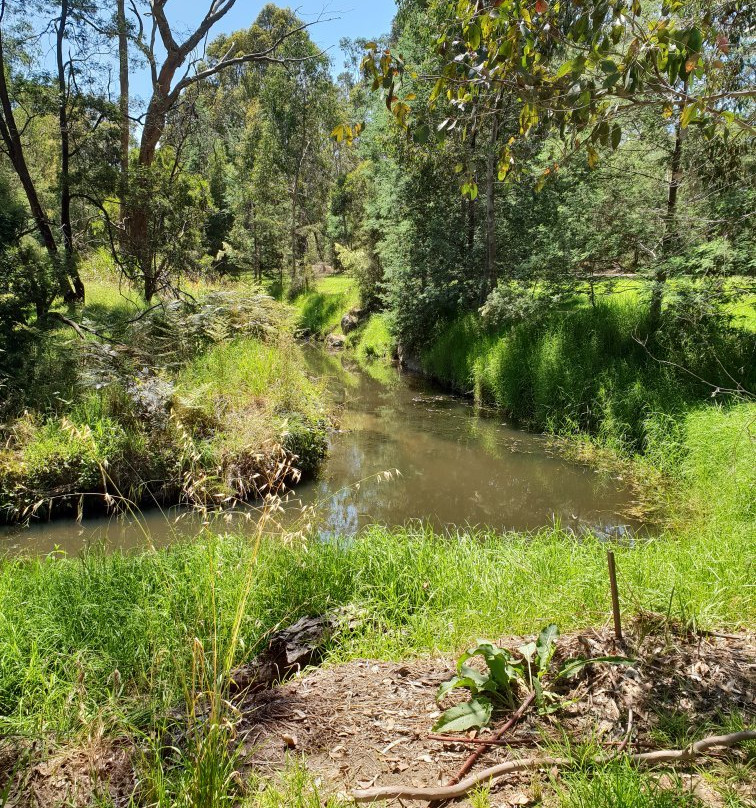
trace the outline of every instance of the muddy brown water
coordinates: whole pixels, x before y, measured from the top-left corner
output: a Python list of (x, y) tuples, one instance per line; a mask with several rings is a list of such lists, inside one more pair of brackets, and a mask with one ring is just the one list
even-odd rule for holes
[[(322, 538), (353, 534), (372, 523), (396, 526), (420, 519), (442, 530), (483, 526), (501, 530), (532, 530), (557, 523), (578, 533), (590, 530), (603, 535), (622, 536), (645, 528), (640, 522), (627, 516), (633, 505), (632, 489), (622, 477), (568, 461), (553, 451), (546, 437), (511, 427), (500, 415), (476, 409), (471, 402), (441, 392), (425, 379), (380, 365), (364, 371), (346, 357), (308, 346), (304, 352), (312, 374), (322, 380), (335, 404), (338, 426), (330, 436), (330, 452), (318, 478), (301, 484), (289, 497), (281, 522), (288, 526), (302, 524), (302, 507), (309, 506), (307, 519)], [(0, 538), (0, 549), (13, 553), (43, 554), (56, 551), (75, 554), (98, 542), (113, 550), (167, 545), (178, 538), (194, 536), (202, 530), (202, 519), (178, 508), (166, 512), (155, 509), (132, 517), (90, 518), (81, 523), (63, 520), (5, 529)], [(255, 510), (219, 520), (215, 528), (254, 532)], [(391, 479), (380, 479), (383, 472), (394, 472)]]

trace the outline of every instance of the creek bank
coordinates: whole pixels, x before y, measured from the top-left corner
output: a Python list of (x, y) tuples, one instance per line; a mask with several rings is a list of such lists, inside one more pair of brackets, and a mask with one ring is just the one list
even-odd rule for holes
[[(34, 517), (78, 516), (160, 505), (189, 504), (208, 508), (251, 499), (315, 472), (327, 452), (328, 413), (317, 385), (306, 376), (299, 346), (295, 343), (289, 310), (257, 290), (236, 287), (207, 292), (194, 302), (168, 301), (121, 322), (119, 309), (102, 315), (90, 331), (108, 333), (110, 341), (89, 335), (73, 343), (66, 329), (46, 335), (46, 349), (51, 356), (51, 402), (40, 401), (2, 426), (3, 446), (0, 450), (0, 521), (11, 523)], [(76, 370), (64, 379), (58, 377), (64, 369)]]
[[(234, 719), (232, 743), (237, 748), (237, 782), (258, 788), (261, 781), (271, 785), (291, 766), (291, 753), (298, 755), (310, 781), (319, 781), (321, 792), (336, 806), (349, 805), (348, 791), (378, 786), (409, 784), (417, 788), (450, 781), (475, 745), (434, 739), (430, 729), (444, 707), (464, 699), (461, 695), (436, 702), (438, 687), (456, 671), (455, 657), (443, 655), (397, 662), (366, 659), (300, 671), (287, 682), (260, 689), (253, 686), (238, 687), (231, 697)], [(642, 752), (691, 741), (713, 733), (740, 731), (753, 716), (753, 676), (756, 671), (756, 646), (752, 635), (690, 634), (660, 614), (640, 613), (627, 628), (628, 644), (619, 651), (635, 660), (631, 668), (594, 663), (554, 690), (562, 708), (545, 714), (532, 707), (499, 744), (487, 747), (473, 772), (506, 761), (555, 753), (573, 759), (572, 768), (580, 768), (573, 750), (590, 747), (611, 754)], [(116, 805), (125, 804), (138, 792), (145, 752), (138, 740), (123, 736), (118, 742), (104, 737), (85, 746), (65, 746), (51, 740), (47, 749), (26, 744), (0, 746), (1, 783), (22, 805), (37, 808), (69, 800), (83, 808), (97, 795), (107, 794)], [(681, 776), (688, 791), (707, 804), (721, 805), (723, 797), (749, 799), (749, 781), (731, 776), (738, 767), (748, 766), (748, 749), (734, 747), (727, 756), (711, 758), (705, 779), (691, 763), (667, 768), (668, 774), (655, 773), (674, 792)], [(493, 784), (491, 794), (503, 805), (526, 805), (564, 788), (570, 776), (519, 771)], [(609, 629), (601, 628), (566, 634), (558, 640), (555, 661), (578, 655), (589, 658), (617, 655), (618, 649)], [(496, 641), (499, 647), (518, 649), (534, 636), (507, 636)], [(189, 741), (183, 718), (173, 719), (174, 744), (181, 745)], [(491, 729), (482, 729), (477, 737), (487, 739), (508, 714), (497, 711)], [(305, 618), (299, 624), (317, 625), (319, 618)], [(456, 804), (473, 805), (468, 796)]]

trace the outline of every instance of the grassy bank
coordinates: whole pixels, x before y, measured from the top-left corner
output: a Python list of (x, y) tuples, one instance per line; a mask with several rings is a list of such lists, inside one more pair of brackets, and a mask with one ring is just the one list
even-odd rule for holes
[[(123, 687), (116, 702), (124, 713), (165, 707), (181, 697), (192, 662), (194, 637), (207, 650), (215, 643), (221, 650), (231, 637), (237, 597), (256, 550), (245, 540), (232, 536), (207, 535), (197, 541), (134, 556), (91, 554), (76, 560), (56, 557), (3, 561), (0, 571), (0, 713), (6, 729), (76, 731), (83, 719), (113, 705), (110, 678), (117, 668)], [(392, 658), (458, 648), (477, 636), (533, 631), (542, 621), (556, 621), (565, 631), (606, 621), (605, 543), (589, 538), (578, 539), (555, 528), (532, 535), (482, 533), (441, 536), (419, 526), (392, 532), (375, 526), (353, 541), (288, 545), (275, 539), (263, 540), (253, 567), (253, 581), (243, 618), (239, 661), (251, 657), (270, 629), (342, 604), (364, 609), (364, 618), (330, 648), (334, 660), (370, 656)], [(693, 414), (686, 419), (686, 458), (680, 467), (679, 492), (694, 506), (695, 520), (661, 536), (630, 546), (617, 546), (624, 610), (649, 609), (708, 627), (751, 627), (756, 624), (756, 599), (753, 591), (754, 463), (749, 429), (755, 409), (746, 405), (727, 412), (711, 410)], [(76, 694), (84, 700), (81, 715), (67, 706)]]
[[(608, 622), (605, 542), (552, 529), (532, 535), (477, 533), (439, 535), (417, 525), (393, 532), (375, 526), (352, 541), (302, 544), (263, 538), (258, 548), (242, 537), (211, 534), (159, 551), (132, 555), (91, 553), (80, 558), (5, 559), (0, 565), (0, 732), (45, 739), (55, 748), (89, 743), (95, 726), (100, 737), (126, 739), (142, 750), (136, 760), (142, 784), (150, 787), (137, 803), (163, 805), (226, 804), (196, 801), (209, 776), (222, 778), (213, 794), (233, 794), (233, 755), (207, 749), (212, 740), (181, 742), (178, 760), (165, 760), (156, 747), (174, 743), (176, 708), (198, 710), (215, 688), (223, 691), (224, 670), (253, 658), (272, 631), (303, 616), (345, 606), (356, 616), (349, 629), (334, 637), (327, 651), (330, 663), (365, 658), (399, 659), (459, 649), (478, 637), (532, 632), (552, 620), (565, 632)], [(688, 414), (681, 431), (683, 448), (677, 455), (676, 489), (689, 521), (651, 540), (615, 546), (624, 615), (647, 609), (687, 626), (735, 630), (756, 626), (756, 599), (753, 595), (754, 471), (751, 430), (755, 407), (744, 405), (726, 411), (710, 408)], [(249, 799), (249, 805), (309, 804), (318, 787), (296, 766), (280, 783)], [(564, 805), (580, 805), (576, 795), (593, 793), (595, 771), (565, 782)], [(666, 802), (644, 801), (638, 806), (695, 805), (665, 795)], [(628, 778), (637, 785), (632, 772), (617, 773), (610, 767), (600, 778)]]
[(390, 329), (389, 315), (382, 313), (372, 313), (360, 321), (348, 335), (344, 335), (341, 327), (342, 317), (359, 306), (359, 294), (354, 279), (346, 275), (324, 277), (316, 281), (312, 289), (299, 295), (293, 302), (297, 315), (297, 326), (303, 334), (320, 339), (333, 335), (345, 337), (345, 344), (361, 363), (369, 363), (375, 360), (390, 360), (394, 351), (395, 341)]
[(341, 334), (341, 319), (351, 309), (359, 306), (359, 296), (355, 282), (351, 277), (344, 275), (335, 275), (321, 278), (314, 283), (313, 288), (298, 295), (293, 302), (297, 315), (297, 326), (306, 335), (323, 338), (330, 334)]
[(501, 328), (486, 328), (475, 315), (465, 316), (443, 328), (421, 355), (423, 371), (461, 392), (473, 393), (479, 401), (495, 405), (526, 427), (562, 434), (584, 433), (596, 437), (602, 444), (619, 451), (654, 453), (667, 450), (656, 443), (676, 442), (675, 427), (690, 409), (713, 400), (728, 401), (743, 388), (756, 390), (756, 340), (753, 333), (730, 322), (725, 315), (701, 318), (693, 330), (683, 315), (668, 314), (659, 330), (650, 335), (647, 306), (636, 297), (600, 298), (596, 306), (568, 309)]
[(320, 389), (308, 378), (294, 335), (290, 310), (247, 285), (193, 288), (193, 296), (151, 307), (121, 296), (116, 283), (91, 285), (89, 304), (74, 316), (87, 329), (78, 335), (67, 323), (41, 333), (34, 350), (33, 373), (16, 395), (2, 428), (3, 447), (0, 451), (0, 518), (12, 521), (36, 514), (45, 516), (122, 506), (145, 506), (189, 500), (209, 504), (228, 497), (244, 498), (255, 494), (256, 479), (267, 478), (280, 459), (297, 455), (294, 465), (306, 473), (314, 470), (326, 452), (325, 415)]

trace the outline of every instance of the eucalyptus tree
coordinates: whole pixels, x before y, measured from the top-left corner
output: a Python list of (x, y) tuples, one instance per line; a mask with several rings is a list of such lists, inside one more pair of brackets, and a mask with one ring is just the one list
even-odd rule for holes
[[(89, 213), (73, 208), (101, 204), (111, 185), (111, 124), (115, 119), (114, 110), (108, 101), (100, 68), (107, 49), (106, 23), (101, 17), (97, 4), (88, 0), (43, 0), (12, 9), (4, 0), (0, 4), (0, 137), (6, 156), (25, 195), (36, 230), (53, 266), (58, 288), (40, 306), (46, 310), (56, 294), (70, 303), (84, 299), (84, 286), (77, 267), (77, 253), (86, 232)], [(54, 67), (44, 62), (41, 53), (47, 40), (52, 45)], [(49, 154), (41, 157), (40, 140), (53, 145)]]
[[(135, 19), (134, 45), (146, 60), (150, 71), (152, 90), (143, 116), (133, 180), (126, 203), (126, 227), (128, 248), (122, 264), (131, 276), (139, 279), (146, 299), (150, 300), (165, 283), (168, 266), (155, 248), (150, 236), (154, 229), (150, 223), (150, 201), (160, 180), (154, 177), (158, 149), (170, 115), (174, 112), (185, 93), (195, 86), (225, 71), (237, 69), (244, 65), (289, 65), (292, 61), (283, 51), (288, 41), (314, 23), (298, 22), (282, 30), (258, 49), (245, 40), (227, 39), (225, 50), (201, 51), (206, 38), (235, 5), (236, 0), (211, 0), (200, 22), (181, 37), (177, 33), (177, 25), (169, 20), (166, 9), (167, 0), (152, 0), (145, 6), (132, 2), (131, 10)], [(300, 60), (305, 62), (314, 55), (310, 54)]]
[[(659, 321), (669, 258), (677, 248), (677, 213), (686, 129), (694, 125), (710, 137), (753, 139), (754, 100), (753, 62), (745, 53), (753, 51), (753, 10), (747, 3), (733, 2), (712, 3), (666, 0), (661, 5), (633, 0), (591, 0), (578, 4), (536, 0), (524, 3), (514, 0), (437, 0), (428, 4), (440, 64), (437, 70), (423, 73), (401, 52), (372, 43), (363, 65), (398, 122), (425, 138), (429, 129), (414, 100), (418, 78), (433, 86), (426, 104), (451, 106), (452, 110), (439, 127), (441, 131), (474, 132), (482, 114), (496, 119), (503, 98), (515, 99), (519, 109), (517, 130), (497, 139), (496, 156), (498, 180), (503, 180), (530, 168), (517, 158), (517, 143), (536, 132), (559, 131), (565, 145), (557, 161), (540, 167), (539, 185), (543, 185), (570, 156), (583, 151), (591, 168), (597, 165), (601, 148), (618, 149), (623, 139), (623, 120), (632, 112), (651, 110), (671, 141), (666, 208), (660, 232), (651, 307), (652, 321)], [(471, 171), (462, 189), (471, 200), (478, 195), (478, 179)]]
[(295, 31), (278, 47), (278, 63), (245, 63), (219, 74), (202, 86), (198, 107), (207, 128), (195, 142), (195, 153), (204, 155), (200, 162), (208, 162), (208, 140), (214, 140), (215, 160), (222, 151), (233, 180), (229, 185), (230, 218), (227, 231), (228, 249), (222, 253), (225, 260), (233, 253), (236, 261), (242, 258), (244, 242), (250, 247), (255, 272), (259, 277), (264, 269), (276, 270), (281, 281), (286, 267), (293, 285), (302, 281), (302, 262), (307, 250), (324, 257), (324, 224), (333, 170), (333, 150), (329, 136), (336, 120), (337, 94), (329, 73), (329, 60), (312, 41), (301, 20), (293, 12), (268, 3), (250, 28), (218, 37), (208, 46), (208, 58), (215, 59), (227, 51), (231, 42), (247, 51), (264, 51), (291, 31)]

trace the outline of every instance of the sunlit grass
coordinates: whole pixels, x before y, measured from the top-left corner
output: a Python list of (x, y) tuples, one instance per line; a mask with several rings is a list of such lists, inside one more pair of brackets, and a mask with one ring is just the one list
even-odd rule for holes
[(342, 317), (351, 309), (359, 305), (359, 296), (356, 284), (352, 278), (347, 276), (330, 276), (317, 280), (312, 289), (299, 295), (293, 302), (298, 314), (298, 327), (307, 333), (323, 337), (330, 333), (339, 332)]

